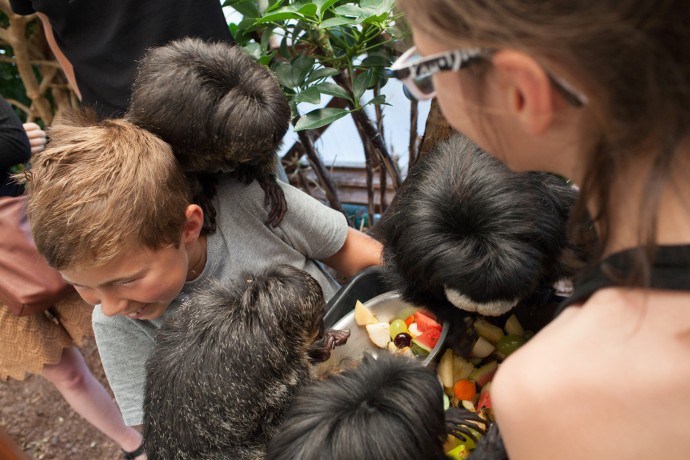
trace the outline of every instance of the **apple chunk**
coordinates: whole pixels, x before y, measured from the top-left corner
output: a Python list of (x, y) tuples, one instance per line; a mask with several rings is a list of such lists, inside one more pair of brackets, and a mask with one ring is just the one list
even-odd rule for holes
[(367, 308), (358, 300), (355, 305), (355, 320), (357, 324), (361, 326), (363, 325), (374, 324), (379, 322), (373, 313)]
[(380, 322), (373, 324), (368, 324), (365, 326), (370, 339), (375, 345), (381, 348), (386, 348), (388, 343), (390, 339), (389, 331), (390, 327), (389, 323), (385, 322)]

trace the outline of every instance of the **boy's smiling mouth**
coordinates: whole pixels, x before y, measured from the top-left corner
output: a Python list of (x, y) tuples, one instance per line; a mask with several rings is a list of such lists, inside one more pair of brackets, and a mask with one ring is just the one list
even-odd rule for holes
[(146, 307), (146, 305), (143, 305), (136, 310), (132, 312), (126, 314), (127, 317), (133, 318), (135, 319), (141, 316)]

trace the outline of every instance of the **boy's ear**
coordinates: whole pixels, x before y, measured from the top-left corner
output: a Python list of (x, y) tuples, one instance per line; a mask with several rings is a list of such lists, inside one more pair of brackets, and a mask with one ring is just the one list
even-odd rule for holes
[(549, 126), (554, 118), (555, 100), (549, 78), (543, 67), (532, 57), (519, 51), (509, 50), (501, 50), (494, 54), (492, 61), (501, 85), (503, 109), (516, 116), (525, 132), (535, 135), (543, 133)]
[(189, 204), (185, 210), (186, 222), (183, 229), (182, 240), (183, 243), (195, 242), (200, 236), (204, 220), (204, 213), (200, 206), (193, 204)]

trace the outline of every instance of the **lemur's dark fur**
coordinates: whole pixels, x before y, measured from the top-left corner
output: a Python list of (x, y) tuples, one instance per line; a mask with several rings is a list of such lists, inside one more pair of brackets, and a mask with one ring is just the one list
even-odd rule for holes
[[(562, 256), (568, 249), (566, 231), (570, 213), (578, 193), (561, 178), (545, 173), (514, 173), (459, 134), (443, 142), (411, 168), (409, 175), (373, 232), (384, 244), (384, 276), (392, 288), (401, 290), (406, 300), (429, 309), (441, 319), (451, 323), (449, 341), (457, 351), (466, 354), (476, 338), (467, 326), (470, 313), (501, 315), (523, 301), (537, 306), (549, 297), (554, 282), (568, 274)], [(460, 308), (448, 301), (462, 299)]]
[(269, 210), (268, 222), (274, 227), (281, 221), (287, 209), (285, 198), (275, 178), (277, 152), (289, 125), (291, 114), (287, 100), (273, 74), (238, 47), (223, 43), (209, 43), (197, 38), (185, 38), (148, 51), (139, 64), (126, 117), (135, 124), (157, 135), (170, 144), (183, 169), (196, 181), (213, 181), (214, 173), (233, 171), (246, 182), (256, 179), (264, 189)]
[(350, 331), (323, 332), (324, 300), (321, 288), (312, 275), (290, 266), (278, 266), (256, 276), (246, 275), (243, 281), (227, 287), (215, 282), (193, 294), (181, 305), (178, 312), (164, 323), (157, 335), (155, 348), (148, 359), (144, 409), (144, 447), (149, 460), (200, 459), (263, 459), (266, 445), (275, 433), (296, 392), (315, 377), (314, 357), (326, 360), (333, 346), (344, 343)]

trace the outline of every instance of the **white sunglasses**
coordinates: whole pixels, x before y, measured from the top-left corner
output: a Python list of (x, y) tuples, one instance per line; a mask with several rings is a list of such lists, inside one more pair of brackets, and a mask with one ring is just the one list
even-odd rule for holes
[[(428, 100), (436, 96), (432, 78), (435, 73), (443, 71), (458, 71), (469, 66), (473, 63), (487, 58), (492, 54), (492, 50), (476, 48), (471, 48), (448, 51), (424, 57), (418, 54), (416, 47), (412, 47), (400, 56), (390, 67), (391, 72), (394, 77), (401, 80), (412, 96), (418, 100)], [(572, 106), (581, 107), (587, 103), (587, 98), (562, 79), (545, 70), (551, 83)]]

